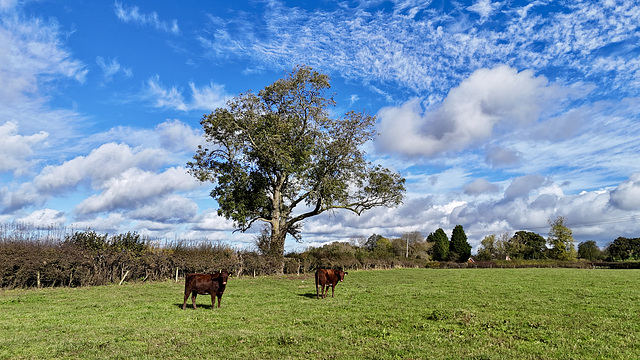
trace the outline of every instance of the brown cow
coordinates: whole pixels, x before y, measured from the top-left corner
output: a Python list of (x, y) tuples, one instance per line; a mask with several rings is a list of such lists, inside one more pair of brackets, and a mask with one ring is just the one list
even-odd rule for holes
[(214, 309), (216, 295), (218, 299), (218, 306), (220, 308), (221, 298), (226, 287), (229, 274), (226, 270), (225, 270), (211, 274), (187, 274), (185, 281), (185, 290), (184, 295), (183, 310), (186, 309), (186, 303), (190, 293), (192, 297), (193, 308), (196, 309), (196, 298), (198, 294), (204, 295), (205, 294), (211, 294), (212, 310)]
[(344, 281), (344, 276), (348, 273), (341, 270), (327, 269), (318, 269), (315, 274), (316, 290), (318, 299), (320, 296), (318, 286), (321, 285), (322, 298), (325, 298), (328, 291), (330, 285), (332, 289), (332, 297), (334, 297), (334, 290), (337, 283)]

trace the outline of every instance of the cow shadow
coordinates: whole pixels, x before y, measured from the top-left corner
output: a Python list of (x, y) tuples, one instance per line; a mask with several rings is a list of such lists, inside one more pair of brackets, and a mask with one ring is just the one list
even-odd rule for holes
[(315, 299), (317, 297), (316, 293), (315, 293), (307, 292), (309, 293), (297, 294), (302, 297), (311, 298)]
[[(195, 304), (197, 305), (197, 309), (194, 309), (196, 310), (203, 309), (207, 309), (211, 310), (212, 306), (209, 304), (210, 305), (204, 304)], [(192, 304), (193, 303), (188, 302), (185, 310), (194, 310)], [(182, 311), (183, 303), (175, 303), (174, 305)]]

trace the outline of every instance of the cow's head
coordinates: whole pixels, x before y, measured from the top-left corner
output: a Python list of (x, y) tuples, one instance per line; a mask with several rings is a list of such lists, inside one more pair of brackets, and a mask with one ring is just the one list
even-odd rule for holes
[(348, 275), (348, 272), (345, 272), (341, 270), (337, 270), (339, 271), (336, 271), (336, 275), (337, 274), (340, 282), (344, 281), (344, 278), (347, 273)]
[(220, 271), (213, 274), (213, 278), (216, 279), (221, 282), (222, 285), (226, 285), (227, 283), (228, 278), (230, 274), (228, 271), (224, 270)]
[(227, 282), (229, 275), (230, 275), (228, 271), (224, 270), (223, 269), (220, 273), (220, 277), (222, 278), (222, 284), (225, 285), (227, 284)]

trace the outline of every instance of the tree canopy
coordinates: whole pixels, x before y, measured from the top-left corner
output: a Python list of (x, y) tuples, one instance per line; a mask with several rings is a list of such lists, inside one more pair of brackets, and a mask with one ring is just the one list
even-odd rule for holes
[(578, 245), (578, 256), (581, 258), (591, 260), (591, 261), (600, 260), (603, 258), (603, 254), (599, 247), (598, 247), (596, 242), (592, 240), (584, 242), (582, 242)]
[(301, 225), (305, 219), (334, 209), (345, 209), (358, 214), (378, 206), (398, 206), (405, 194), (404, 179), (397, 173), (366, 160), (362, 145), (375, 138), (375, 118), (363, 112), (350, 111), (341, 117), (331, 118), (328, 110), (336, 105), (333, 98), (324, 96), (329, 87), (329, 77), (304, 66), (297, 66), (292, 72), (255, 94), (250, 91), (232, 98), (226, 106), (204, 116), (201, 121), (209, 147), (199, 147), (193, 161), (188, 163), (190, 173), (201, 181), (214, 183), (214, 187), (210, 194), (219, 204), (218, 214), (234, 221), (237, 230), (246, 231), (257, 221), (267, 223), (270, 228), (270, 255), (283, 259), (284, 243), (287, 233), (301, 241)]
[(574, 243), (574, 240), (572, 236), (572, 230), (565, 225), (565, 218), (561, 216), (552, 221), (549, 221), (550, 227), (548, 242), (551, 247), (549, 250), (550, 257), (559, 260), (574, 260), (577, 258), (577, 254)]
[(546, 240), (540, 235), (534, 232), (522, 231), (517, 231), (512, 238), (513, 243), (521, 244), (519, 254), (511, 254), (515, 258), (520, 258), (528, 260), (539, 259), (543, 259), (547, 257), (546, 252), (547, 254)]

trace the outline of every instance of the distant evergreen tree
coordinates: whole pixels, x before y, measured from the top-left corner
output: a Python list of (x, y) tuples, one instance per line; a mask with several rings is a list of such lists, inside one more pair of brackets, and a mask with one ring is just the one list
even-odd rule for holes
[(469, 258), (471, 254), (471, 247), (467, 240), (467, 237), (463, 229), (462, 225), (456, 225), (452, 233), (451, 241), (449, 247), (449, 258), (451, 261), (462, 262), (466, 262)]
[(434, 243), (434, 244), (431, 250), (433, 260), (440, 261), (449, 261), (449, 241), (447, 236), (445, 232), (440, 228), (433, 233), (429, 234), (426, 241)]

